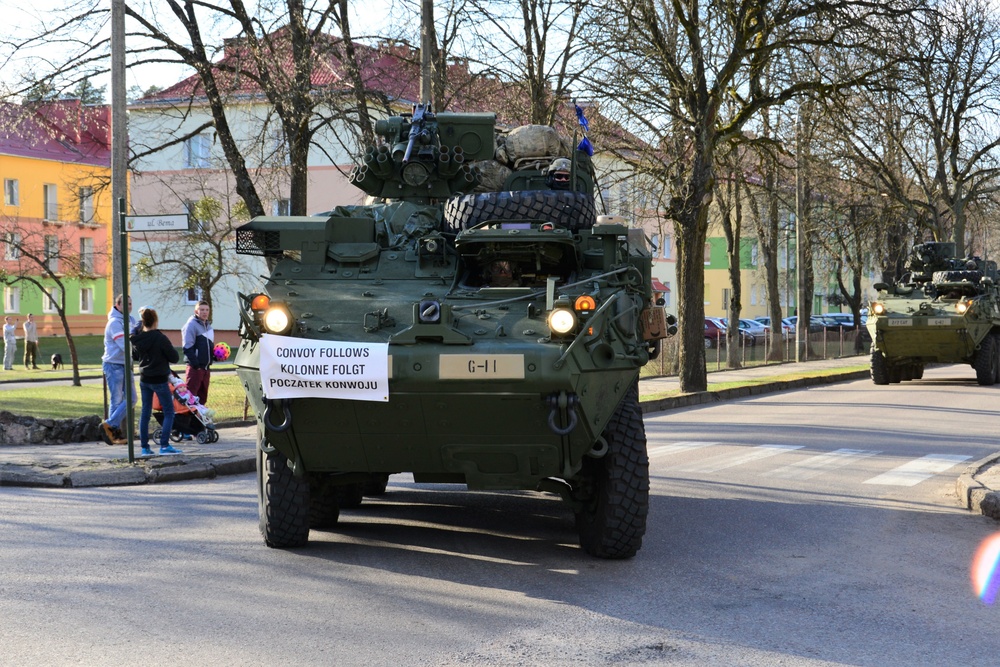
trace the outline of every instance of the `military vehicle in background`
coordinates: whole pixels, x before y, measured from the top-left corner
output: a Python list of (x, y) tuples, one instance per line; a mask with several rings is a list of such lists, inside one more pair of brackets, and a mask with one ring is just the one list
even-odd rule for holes
[(874, 286), (879, 292), (877, 299), (870, 304), (866, 325), (872, 339), (871, 354), (871, 376), (874, 383), (880, 385), (921, 378), (926, 363), (969, 363), (975, 370), (980, 385), (993, 385), (1000, 380), (1000, 291), (996, 263), (975, 257), (956, 258), (954, 243), (930, 242), (914, 246), (907, 262), (907, 273), (894, 285), (879, 283)]
[(409, 471), (417, 483), (457, 483), (472, 489), (538, 490), (560, 494), (574, 511), (581, 546), (602, 559), (634, 556), (645, 532), (649, 485), (645, 435), (638, 397), (639, 369), (658, 353), (661, 339), (677, 331), (651, 293), (651, 251), (641, 230), (629, 229), (624, 219), (594, 215), (594, 174), (589, 154), (572, 146), (547, 126), (528, 126), (497, 135), (493, 114), (434, 113), (419, 105), (413, 113), (377, 121), (379, 144), (368, 149), (350, 179), (370, 196), (370, 205), (341, 207), (317, 217), (258, 217), (237, 230), (237, 252), (267, 257), (271, 270), (262, 293), (240, 294), (242, 341), (234, 361), (258, 424), (258, 484), (260, 529), (267, 545), (281, 548), (305, 545), (311, 529), (334, 529), (341, 507), (358, 504), (362, 494), (384, 493), (389, 474)]

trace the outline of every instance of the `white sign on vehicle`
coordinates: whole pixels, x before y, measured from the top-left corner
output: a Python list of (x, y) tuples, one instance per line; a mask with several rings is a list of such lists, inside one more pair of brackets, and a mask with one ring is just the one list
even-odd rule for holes
[(929, 326), (951, 326), (951, 318), (945, 318), (929, 318), (927, 322)]
[(388, 344), (312, 340), (300, 338), (265, 334), (261, 337), (260, 370), (264, 396), (270, 399), (301, 398), (325, 398), (388, 402)]
[(911, 319), (907, 318), (889, 318), (887, 321), (888, 326), (912, 326), (913, 323)]
[(127, 233), (138, 232), (175, 231), (185, 231), (189, 230), (189, 218), (187, 214), (178, 214), (174, 215), (147, 215), (125, 216), (125, 225)]

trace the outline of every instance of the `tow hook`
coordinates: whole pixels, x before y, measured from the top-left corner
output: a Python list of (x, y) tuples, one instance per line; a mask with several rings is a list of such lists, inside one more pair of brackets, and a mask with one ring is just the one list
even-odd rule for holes
[[(548, 403), (552, 407), (548, 418), (548, 424), (553, 433), (560, 436), (565, 436), (572, 432), (577, 425), (578, 417), (575, 408), (579, 402), (578, 395), (562, 392), (548, 396)], [(556, 425), (557, 414), (564, 411), (567, 412), (568, 423), (566, 427), (561, 428)]]
[(292, 418), (289, 403), (286, 399), (281, 402), (283, 413), (283, 422), (279, 425), (274, 425), (271, 421), (272, 403), (270, 399), (264, 398), (265, 409), (263, 415), (263, 421), (264, 425), (268, 430), (279, 433), (287, 430), (291, 427)]

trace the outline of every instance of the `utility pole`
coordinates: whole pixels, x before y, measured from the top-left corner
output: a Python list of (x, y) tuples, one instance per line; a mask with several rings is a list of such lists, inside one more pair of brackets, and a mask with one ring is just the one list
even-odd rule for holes
[(432, 96), (432, 59), (434, 40), (433, 0), (422, 0), (421, 25), (421, 60), (420, 103), (430, 105)]
[[(111, 216), (111, 252), (112, 266), (118, 268), (121, 259), (118, 241), (122, 232), (118, 205), (119, 199), (127, 199), (127, 122), (125, 106), (125, 32), (124, 28), (125, 4), (124, 0), (111, 0), (111, 68), (112, 154), (111, 167), (112, 177)], [(115, 296), (122, 293), (123, 286), (118, 271), (112, 271), (113, 301)]]
[(796, 281), (796, 342), (795, 359), (797, 363), (803, 361), (805, 343), (808, 339), (809, 322), (803, 318), (804, 292), (803, 288), (802, 271), (804, 257), (803, 208), (803, 198), (801, 178), (802, 163), (801, 142), (801, 131), (802, 127), (800, 106), (796, 113), (795, 134), (796, 169), (795, 174), (795, 205), (796, 209), (795, 218), (796, 265), (795, 269)]

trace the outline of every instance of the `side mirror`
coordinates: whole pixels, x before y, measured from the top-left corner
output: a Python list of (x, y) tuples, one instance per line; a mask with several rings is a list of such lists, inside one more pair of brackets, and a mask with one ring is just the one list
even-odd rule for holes
[(665, 306), (665, 298), (661, 297), (656, 300), (656, 305), (659, 306)]

